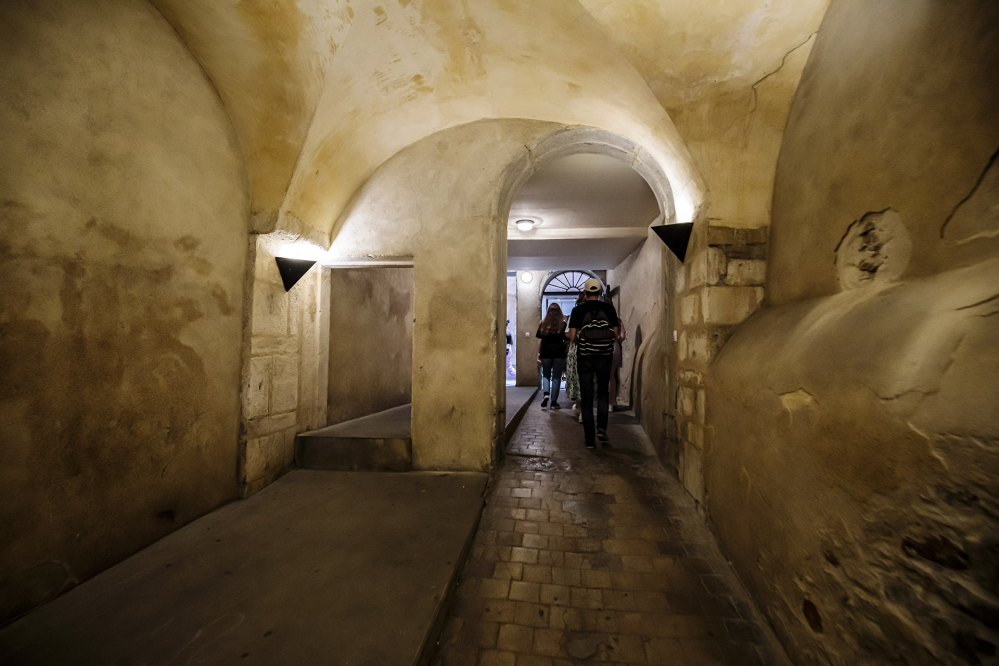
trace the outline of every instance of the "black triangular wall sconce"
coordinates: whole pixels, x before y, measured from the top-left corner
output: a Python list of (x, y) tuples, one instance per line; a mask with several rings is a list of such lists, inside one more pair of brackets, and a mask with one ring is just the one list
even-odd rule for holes
[(688, 243), (692, 232), (693, 223), (677, 223), (650, 227), (682, 263), (684, 260)]
[(285, 290), (288, 291), (318, 262), (314, 260), (296, 259), (280, 257), (275, 258), (280, 273)]

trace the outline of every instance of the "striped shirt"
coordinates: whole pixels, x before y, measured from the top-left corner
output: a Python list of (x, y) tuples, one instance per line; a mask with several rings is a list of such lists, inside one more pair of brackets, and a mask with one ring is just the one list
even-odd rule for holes
[(613, 353), (615, 334), (613, 329), (619, 325), (618, 316), (612, 304), (599, 301), (585, 301), (572, 310), (568, 327), (576, 329), (576, 339), (579, 345), (578, 352), (580, 356), (609, 356)]

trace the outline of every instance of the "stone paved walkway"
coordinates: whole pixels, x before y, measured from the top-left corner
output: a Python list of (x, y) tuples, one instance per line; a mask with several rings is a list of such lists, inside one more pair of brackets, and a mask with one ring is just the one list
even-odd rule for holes
[(589, 452), (582, 447), (582, 429), (570, 410), (544, 412), (535, 401), (510, 442), (507, 456), (488, 495), (487, 505), (434, 658), (434, 666), (549, 666), (599, 662), (693, 666), (712, 665), (789, 664), (769, 630), (762, 630), (759, 618), (695, 510), (693, 501), (655, 459), (646, 436), (632, 415), (611, 414), (609, 447)]

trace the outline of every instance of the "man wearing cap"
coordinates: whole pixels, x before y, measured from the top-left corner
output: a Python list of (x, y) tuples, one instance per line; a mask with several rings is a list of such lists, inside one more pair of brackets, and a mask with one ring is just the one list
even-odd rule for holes
[[(577, 363), (580, 386), (580, 406), (582, 413), (586, 448), (594, 448), (596, 439), (606, 444), (608, 440), (606, 432), (608, 420), (608, 389), (611, 371), (614, 342), (620, 334), (620, 326), (617, 314), (613, 305), (599, 300), (602, 289), (599, 280), (590, 277), (584, 284), (585, 301), (574, 308), (571, 314), (567, 333), (570, 340), (577, 344)], [(594, 428), (593, 401), (594, 393), (594, 377), (596, 382), (597, 408), (596, 428)]]

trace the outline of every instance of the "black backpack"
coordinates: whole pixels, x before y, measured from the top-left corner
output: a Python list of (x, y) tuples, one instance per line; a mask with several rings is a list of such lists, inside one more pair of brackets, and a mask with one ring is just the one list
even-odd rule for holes
[(610, 323), (608, 315), (604, 309), (596, 309), (589, 312), (583, 317), (580, 328), (580, 338), (583, 342), (596, 344), (611, 342), (617, 337)]

